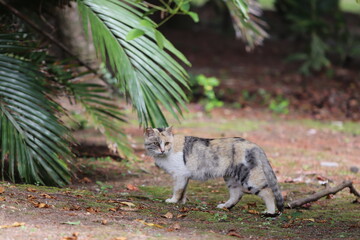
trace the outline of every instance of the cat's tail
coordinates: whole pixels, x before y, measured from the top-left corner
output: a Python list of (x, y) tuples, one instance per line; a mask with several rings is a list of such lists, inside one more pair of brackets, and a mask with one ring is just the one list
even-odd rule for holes
[(262, 158), (263, 167), (269, 188), (271, 189), (273, 193), (275, 198), (275, 202), (276, 206), (280, 212), (282, 212), (284, 208), (284, 200), (275, 174), (264, 152), (262, 151), (260, 152), (262, 152), (261, 156), (262, 154), (261, 160)]

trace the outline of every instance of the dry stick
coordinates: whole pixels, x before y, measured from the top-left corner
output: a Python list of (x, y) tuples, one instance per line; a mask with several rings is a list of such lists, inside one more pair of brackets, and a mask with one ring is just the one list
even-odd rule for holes
[(355, 196), (360, 197), (360, 193), (356, 190), (351, 181), (346, 181), (341, 184), (332, 188), (326, 189), (322, 191), (316, 193), (305, 198), (300, 199), (292, 201), (289, 203), (287, 205), (288, 208), (294, 208), (299, 207), (307, 203), (311, 202), (316, 201), (321, 198), (328, 195), (337, 193), (343, 189), (348, 187), (350, 189), (350, 193), (354, 194)]
[(31, 19), (24, 15), (19, 11), (6, 2), (6, 0), (0, 0), (0, 4), (4, 6), (11, 12), (15, 15), (23, 20), (31, 26), (31, 27), (56, 45), (71, 57), (75, 59), (81, 65), (85, 67), (91, 72), (98, 76), (114, 93), (118, 93), (118, 91), (104, 79), (103, 80), (103, 76), (99, 75), (98, 71), (85, 62), (75, 55), (63, 44), (51, 35), (49, 33), (45, 32), (34, 22)]

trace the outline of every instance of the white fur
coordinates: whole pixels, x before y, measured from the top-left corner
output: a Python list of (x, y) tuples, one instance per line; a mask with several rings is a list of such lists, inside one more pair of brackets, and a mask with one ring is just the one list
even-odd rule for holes
[(180, 198), (175, 194), (180, 190), (183, 189), (185, 190), (189, 179), (191, 175), (190, 171), (187, 168), (184, 163), (183, 158), (183, 154), (182, 152), (178, 152), (174, 153), (173, 152), (169, 152), (168, 154), (161, 156), (155, 157), (155, 161), (158, 166), (163, 169), (173, 177), (174, 181), (173, 194), (172, 198), (166, 199), (167, 204), (168, 203), (176, 203), (180, 201), (184, 204), (186, 202), (186, 198), (185, 193), (182, 199), (178, 199)]
[(158, 166), (174, 177), (175, 176), (179, 176), (190, 177), (191, 173), (190, 172), (185, 165), (183, 159), (183, 154), (182, 152), (178, 152), (174, 153), (173, 152), (169, 152), (168, 154), (161, 156), (155, 156), (155, 161)]

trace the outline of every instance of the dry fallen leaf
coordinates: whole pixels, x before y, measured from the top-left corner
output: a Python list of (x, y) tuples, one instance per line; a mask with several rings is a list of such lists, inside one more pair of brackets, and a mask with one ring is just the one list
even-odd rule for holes
[(173, 214), (171, 212), (168, 212), (164, 215), (161, 216), (165, 218), (172, 219), (173, 218)]
[(114, 238), (110, 239), (112, 240), (127, 240), (127, 238), (125, 237), (116, 237)]
[(36, 199), (36, 197), (32, 195), (27, 195), (27, 199), (30, 200)]
[(29, 192), (37, 192), (37, 190), (33, 188), (28, 187), (26, 190)]
[(0, 229), (8, 228), (17, 227), (23, 226), (26, 224), (23, 222), (14, 222), (13, 224), (9, 225), (2, 225), (1, 224)]
[(71, 237), (64, 237), (60, 239), (62, 240), (77, 240), (78, 238), (79, 233), (73, 233)]
[(226, 235), (229, 236), (231, 236), (241, 238), (243, 238), (237, 233), (236, 232), (234, 229), (231, 229), (231, 231), (230, 229)]
[(1, 196), (0, 199), (0, 201), (6, 201), (5, 197)]
[(248, 213), (254, 214), (258, 214), (256, 215), (260, 214), (258, 211), (254, 210), (248, 210)]
[(127, 184), (126, 188), (131, 191), (139, 191), (139, 188), (135, 186), (132, 184)]
[(103, 225), (105, 225), (109, 222), (105, 219), (104, 219), (100, 221), (102, 222), (100, 223)]
[(33, 205), (37, 208), (50, 208), (51, 206), (45, 203), (37, 202), (37, 203)]
[(5, 192), (5, 188), (4, 187), (0, 187), (0, 194), (4, 193)]
[(308, 221), (315, 222), (315, 219), (313, 218), (308, 218), (306, 219), (301, 219), (304, 221)]
[(140, 219), (136, 219), (136, 221), (137, 221), (144, 224), (145, 225), (153, 227), (164, 228), (164, 227), (158, 224), (150, 223), (145, 222), (145, 221)]
[(72, 205), (74, 206), (70, 206), (69, 210), (72, 211), (76, 211), (81, 210), (81, 207), (77, 205)]
[(109, 211), (116, 212), (118, 210), (115, 208), (109, 208)]
[(85, 177), (81, 179), (78, 181), (81, 183), (90, 183), (93, 181), (87, 177)]
[(135, 204), (134, 204), (130, 202), (120, 202), (120, 204), (126, 205), (130, 207), (135, 207)]
[(94, 213), (99, 212), (99, 210), (91, 207), (88, 207), (87, 209), (86, 207), (86, 211), (90, 213)]
[(328, 221), (326, 220), (322, 220), (320, 219), (315, 221), (318, 223), (326, 223)]
[(171, 228), (175, 230), (180, 230), (181, 228), (179, 223), (176, 223), (171, 226)]
[(45, 194), (40, 194), (40, 196), (44, 197), (42, 198), (51, 199), (56, 199), (56, 197), (52, 196), (51, 196), (48, 194), (47, 194), (43, 193)]

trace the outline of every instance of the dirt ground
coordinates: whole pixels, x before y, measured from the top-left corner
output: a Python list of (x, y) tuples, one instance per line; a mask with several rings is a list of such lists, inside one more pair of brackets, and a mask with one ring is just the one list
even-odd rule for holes
[[(300, 238), (305, 239), (357, 239), (360, 233), (360, 210), (359, 203), (351, 203), (356, 199), (346, 189), (330, 198), (324, 198), (302, 209), (288, 209), (278, 218), (263, 218), (258, 214), (265, 209), (263, 204), (256, 196), (245, 196), (237, 206), (230, 211), (215, 209), (219, 202), (226, 200), (227, 192), (221, 179), (200, 183), (194, 181), (190, 183), (188, 203), (184, 205), (163, 203), (171, 193), (171, 180), (169, 176), (155, 167), (151, 158), (143, 156), (142, 133), (135, 125), (127, 128), (137, 154), (141, 160), (134, 163), (123, 161), (115, 161), (110, 158), (95, 158), (79, 159), (77, 165), (77, 178), (71, 186), (63, 189), (25, 185), (18, 185), (2, 182), (0, 186), (0, 227), (0, 239), (152, 239), (229, 239), (233, 238), (278, 239)], [(353, 172), (359, 168), (360, 144), (360, 134), (348, 132), (346, 123), (341, 128), (336, 125), (327, 124), (292, 116), (278, 116), (268, 111), (249, 109), (245, 111), (225, 108), (214, 110), (210, 116), (198, 111), (199, 105), (190, 105), (185, 121), (174, 126), (177, 133), (207, 137), (241, 136), (257, 143), (265, 149), (276, 173), (287, 201), (300, 198), (324, 188), (320, 183), (327, 180), (331, 187), (345, 180), (352, 180), (356, 188), (360, 189), (359, 172)], [(86, 129), (76, 133), (79, 141), (89, 141), (95, 144), (101, 143), (102, 139), (94, 130)]]

